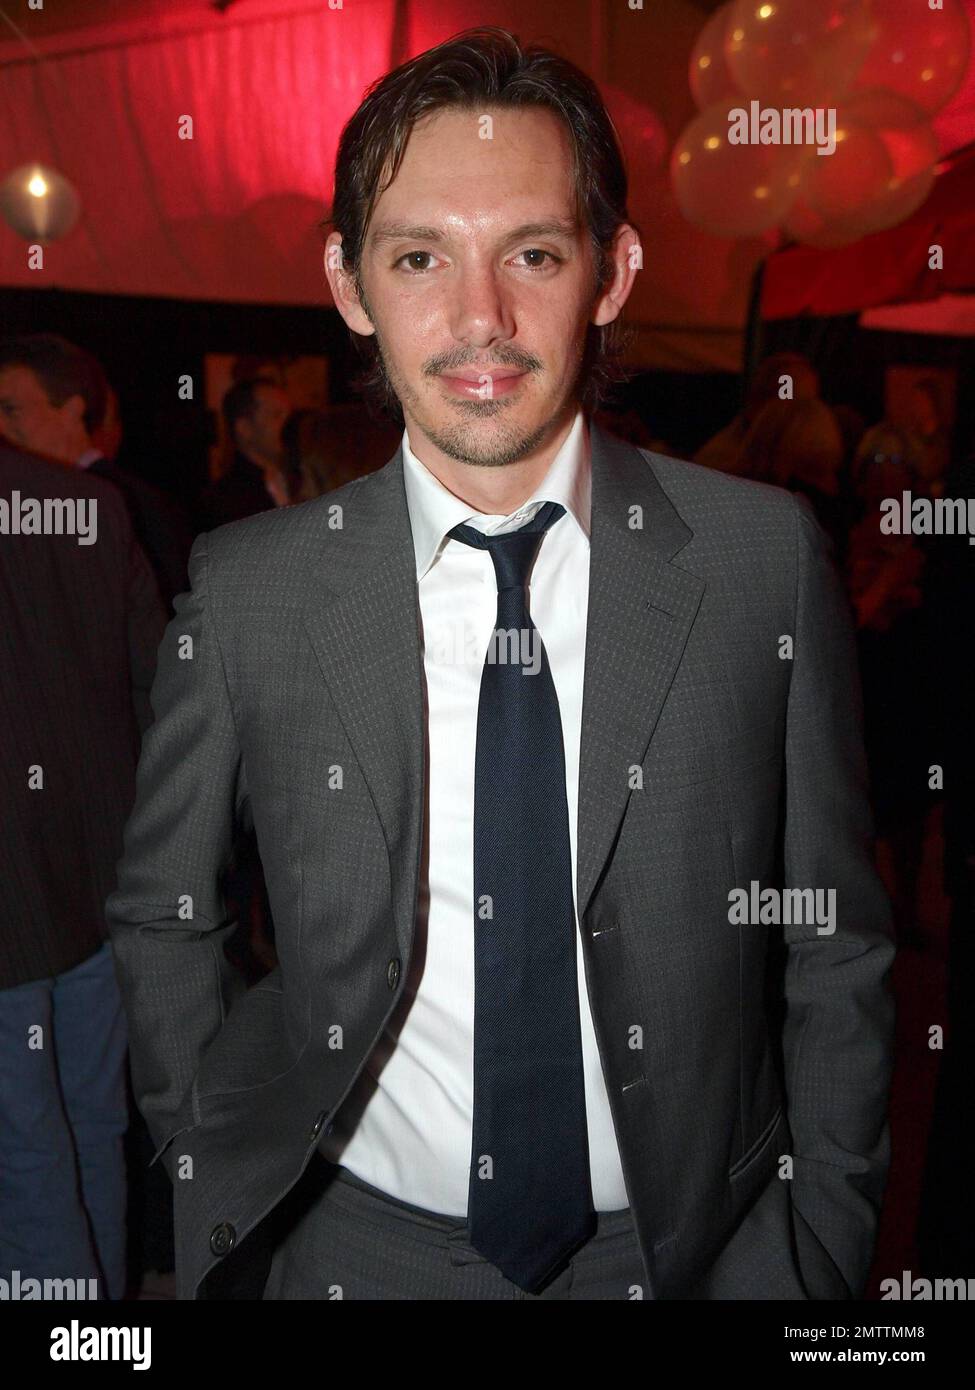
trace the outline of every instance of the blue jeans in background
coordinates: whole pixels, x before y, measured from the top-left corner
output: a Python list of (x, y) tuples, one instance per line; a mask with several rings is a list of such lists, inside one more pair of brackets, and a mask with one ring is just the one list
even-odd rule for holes
[(20, 1270), (20, 1279), (97, 1279), (99, 1298), (121, 1299), (125, 1291), (126, 1179), (123, 1140), (128, 1124), (126, 1078), (127, 1029), (115, 973), (110, 941), (93, 955), (65, 973), (0, 991), (0, 1277), (10, 1281), (12, 1270)]

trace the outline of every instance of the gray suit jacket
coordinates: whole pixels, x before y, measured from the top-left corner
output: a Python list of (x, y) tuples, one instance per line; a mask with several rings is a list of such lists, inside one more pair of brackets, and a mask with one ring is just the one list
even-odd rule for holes
[[(894, 952), (888, 902), (874, 870), (851, 619), (824, 537), (807, 503), (790, 493), (635, 449), (592, 425), (593, 504), (578, 825), (577, 899), (588, 991), (630, 1200), (652, 1298), (851, 1298), (863, 1292), (887, 1170), (893, 1006), (886, 980)], [(384, 468), (308, 504), (262, 514), (198, 537), (190, 559), (191, 582), (163, 639), (125, 850), (108, 914), (129, 1021), (135, 1094), (174, 1181), (178, 1287), (181, 1298), (216, 1297), (229, 1264), (267, 1258), (267, 1219), (302, 1173), (398, 1003), (411, 960), (424, 804), (423, 670), (413, 548), (399, 451)], [(220, 885), (238, 822), (256, 827), (276, 929), (279, 968), (246, 991), (221, 950), (231, 930)], [(728, 892), (752, 884), (835, 890), (837, 926), (731, 924)]]

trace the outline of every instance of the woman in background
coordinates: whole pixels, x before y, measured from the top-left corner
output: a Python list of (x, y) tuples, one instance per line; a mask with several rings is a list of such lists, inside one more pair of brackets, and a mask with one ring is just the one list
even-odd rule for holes
[(302, 502), (311, 500), (383, 465), (391, 458), (399, 442), (399, 431), (393, 426), (375, 422), (360, 405), (353, 404), (331, 407), (327, 410), (299, 409), (290, 415), (281, 434), (287, 471), (293, 483), (292, 502)]

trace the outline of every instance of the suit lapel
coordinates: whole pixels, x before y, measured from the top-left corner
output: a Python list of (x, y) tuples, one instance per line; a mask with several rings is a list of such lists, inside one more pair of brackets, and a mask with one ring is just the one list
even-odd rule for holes
[[(333, 703), (360, 766), (385, 834), (389, 857), (397, 936), (404, 961), (411, 950), (423, 828), (426, 737), (420, 622), (412, 538), (403, 479), (402, 450), (382, 470), (358, 482), (347, 499), (341, 531), (328, 528), (329, 504), (321, 503), (322, 541), (316, 549), (304, 624)], [(703, 580), (669, 561), (692, 538), (642, 454), (592, 423), (592, 526), (579, 788), (577, 903), (581, 922), (612, 846), (629, 796), (629, 767), (643, 761), (661, 709), (677, 669), (705, 587)]]
[(355, 484), (345, 506), (342, 531), (327, 531), (327, 511), (322, 507), (323, 540), (317, 554), (304, 625), (335, 708), (358, 762), (382, 826), (389, 856), (395, 925), (403, 963), (410, 955), (423, 824), (426, 742), (419, 612), (414, 552), (403, 479), (401, 448), (387, 466)]
[(633, 447), (591, 423), (592, 452), (592, 529), (580, 764), (577, 885), (578, 916), (581, 923), (619, 827), (630, 792), (629, 768), (643, 762), (666, 696), (674, 678), (706, 585), (703, 579), (670, 563), (672, 557), (690, 541), (693, 534), (681, 519), (643, 456)]

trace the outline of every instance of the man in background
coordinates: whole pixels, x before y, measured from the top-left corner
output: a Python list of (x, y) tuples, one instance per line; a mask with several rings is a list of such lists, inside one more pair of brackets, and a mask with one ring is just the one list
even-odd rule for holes
[(207, 530), (291, 502), (290, 490), (284, 466), (282, 430), (290, 411), (290, 404), (286, 393), (271, 377), (260, 376), (238, 382), (227, 391), (221, 405), (227, 437), (234, 452), (228, 470), (205, 490), (200, 499), (200, 529)]
[[(125, 1291), (125, 1164), (127, 1033), (104, 916), (104, 900), (113, 888), (124, 824), (132, 804), (140, 737), (152, 720), (149, 694), (165, 618), (153, 576), (117, 491), (105, 479), (0, 445), (0, 609), (0, 802), (4, 809), (4, 832), (0, 840), (0, 1279), (95, 1279), (99, 1298), (120, 1299)], [(78, 534), (20, 534), (10, 520), (28, 498), (43, 505), (53, 498), (66, 516), (84, 499), (95, 523), (92, 543), (79, 543)], [(66, 446), (57, 427), (58, 408), (38, 403), (38, 431), (51, 453)], [(21, 418), (12, 403), (9, 367), (3, 372), (5, 411)], [(25, 390), (23, 415), (35, 410)]]
[(115, 461), (111, 448), (117, 450), (122, 438), (117, 399), (96, 357), (56, 333), (40, 333), (10, 339), (0, 345), (0, 431), (12, 444), (70, 467), (80, 468), (107, 479), (122, 495), (137, 539), (151, 564), (162, 599), (171, 615), (176, 594), (188, 588), (187, 563), (192, 539), (186, 519), (173, 499)]

